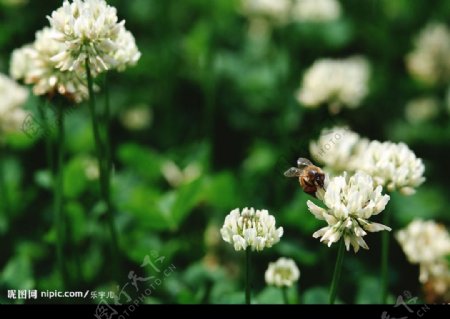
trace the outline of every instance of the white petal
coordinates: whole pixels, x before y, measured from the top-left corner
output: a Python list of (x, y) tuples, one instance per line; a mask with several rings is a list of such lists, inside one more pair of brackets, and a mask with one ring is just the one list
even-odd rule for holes
[(320, 220), (324, 220), (324, 214), (326, 214), (326, 210), (318, 206), (311, 201), (309, 200), (308, 199), (307, 204), (308, 208), (311, 213), (318, 219)]
[(391, 231), (391, 228), (387, 226), (377, 223), (369, 223), (365, 225), (364, 224), (364, 229), (371, 232), (376, 232), (384, 230)]
[(315, 238), (317, 238), (322, 236), (332, 227), (326, 226), (328, 227), (324, 227), (315, 232), (314, 232), (312, 236)]

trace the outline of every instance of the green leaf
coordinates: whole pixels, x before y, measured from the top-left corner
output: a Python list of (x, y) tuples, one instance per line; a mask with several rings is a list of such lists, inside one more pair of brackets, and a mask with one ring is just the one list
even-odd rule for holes
[(158, 200), (156, 210), (152, 211), (153, 218), (158, 218), (159, 223), (165, 223), (166, 227), (172, 230), (176, 230), (191, 211), (194, 206), (200, 201), (202, 189), (202, 180), (197, 180), (191, 183), (183, 185), (175, 191), (171, 191), (166, 193)]
[(283, 295), (282, 296), (282, 291), (280, 288), (272, 287), (266, 287), (256, 296), (255, 301), (260, 304), (284, 304)]
[(72, 198), (76, 198), (80, 196), (85, 190), (87, 185), (85, 157), (76, 157), (68, 163), (65, 167), (63, 184), (65, 196)]
[(378, 278), (370, 277), (362, 277), (358, 282), (358, 290), (355, 302), (358, 304), (372, 304), (380, 302), (379, 297), (381, 287), (380, 285), (380, 281)]
[(282, 241), (278, 244), (275, 247), (280, 254), (281, 255), (289, 257), (295, 259), (298, 265), (302, 265), (311, 266), (316, 264), (318, 260), (318, 256), (315, 252), (308, 249), (302, 242), (286, 239)]
[(419, 188), (415, 194), (410, 196), (404, 196), (396, 192), (391, 194), (391, 199), (386, 209), (392, 212), (392, 216), (402, 225), (406, 225), (414, 219), (416, 218), (427, 219), (436, 219), (434, 218), (444, 219), (450, 222), (450, 217), (446, 217), (446, 215), (441, 213), (445, 211), (448, 203), (446, 196), (440, 189), (428, 186), (429, 185), (424, 185)]
[(102, 250), (100, 246), (94, 243), (88, 247), (84, 250), (81, 265), (83, 277), (88, 282), (93, 280), (99, 276), (99, 272), (102, 271), (101, 267), (104, 260), (104, 255), (102, 254)]
[(95, 150), (95, 142), (92, 131), (92, 123), (91, 119), (86, 110), (84, 113), (82, 109), (73, 109), (73, 106), (65, 115), (66, 146), (67, 152), (75, 154), (80, 154)]
[(0, 282), (1, 284), (13, 289), (34, 289), (34, 283), (32, 267), (31, 262), (28, 256), (24, 254), (16, 254), (13, 258), (8, 261), (4, 268), (0, 277)]
[(249, 155), (246, 159), (243, 164), (245, 170), (251, 173), (263, 173), (267, 172), (273, 168), (276, 163), (277, 159), (275, 154), (276, 154), (273, 148), (270, 144), (262, 143), (257, 143), (252, 149)]
[[(317, 220), (309, 211), (306, 202), (309, 200), (315, 201), (312, 197), (302, 192), (300, 188), (293, 201), (289, 205), (285, 207), (281, 215), (281, 223), (295, 227), (303, 234), (309, 235), (321, 227), (321, 225), (325, 226), (324, 221)], [(324, 205), (319, 202), (317, 202), (318, 205)]]
[(35, 183), (45, 189), (51, 189), (53, 184), (53, 178), (51, 172), (48, 170), (40, 170), (36, 172), (34, 176)]
[(303, 293), (303, 300), (304, 304), (328, 304), (329, 302), (329, 292), (327, 288), (321, 287), (314, 287), (307, 290)]
[(71, 240), (75, 243), (79, 243), (85, 238), (87, 230), (88, 230), (86, 218), (85, 211), (82, 205), (75, 201), (71, 201), (65, 205), (65, 211), (67, 218), (68, 227), (70, 230), (71, 236)]
[(130, 144), (124, 144), (120, 146), (118, 152), (118, 156), (121, 162), (126, 165), (133, 169), (138, 175), (144, 177), (150, 181), (154, 181), (161, 177), (161, 166), (162, 160), (159, 154), (149, 148), (145, 148), (136, 144), (128, 143)]
[(206, 179), (205, 181), (203, 195), (204, 200), (220, 210), (228, 209), (236, 204), (233, 203), (238, 202), (238, 197), (239, 195), (237, 191), (236, 178), (232, 173), (228, 172), (222, 172), (218, 174)]

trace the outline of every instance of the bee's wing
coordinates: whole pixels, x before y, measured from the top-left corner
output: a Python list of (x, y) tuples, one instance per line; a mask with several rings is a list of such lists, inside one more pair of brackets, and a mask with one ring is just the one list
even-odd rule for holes
[(298, 167), (313, 165), (313, 163), (309, 160), (305, 158), (298, 158), (297, 163)]
[(301, 175), (301, 169), (295, 167), (291, 167), (286, 171), (284, 172), (284, 176), (289, 177), (297, 177)]

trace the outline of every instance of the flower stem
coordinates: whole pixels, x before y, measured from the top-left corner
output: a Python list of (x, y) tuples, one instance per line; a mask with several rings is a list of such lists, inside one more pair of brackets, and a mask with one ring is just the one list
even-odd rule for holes
[(109, 138), (110, 115), (110, 100), (108, 74), (105, 74), (104, 83), (104, 94), (105, 98), (104, 117), (104, 131), (106, 160), (107, 174), (108, 189), (110, 189), (110, 175), (112, 167), (111, 152), (111, 146)]
[[(389, 242), (390, 238), (389, 236), (389, 232), (383, 230), (382, 235), (381, 268), (381, 301), (383, 304), (387, 304), (388, 286), (388, 275), (389, 277), (388, 270), (389, 248)], [(390, 214), (386, 210), (383, 213), (383, 225), (389, 225)]]
[(344, 241), (342, 237), (339, 244), (339, 245), (337, 258), (334, 271), (330, 292), (329, 301), (330, 304), (334, 304), (337, 292), (342, 267), (344, 255)]
[(289, 304), (288, 294), (287, 287), (283, 287), (281, 288), (282, 290), (284, 304)]
[(118, 248), (117, 231), (114, 222), (112, 212), (112, 205), (110, 196), (109, 179), (109, 169), (106, 157), (106, 149), (102, 144), (98, 118), (96, 112), (96, 104), (93, 86), (93, 81), (88, 59), (85, 60), (85, 66), (87, 77), (89, 96), (89, 109), (92, 120), (92, 124), (96, 148), (97, 157), (99, 166), (100, 180), (100, 189), (102, 197), (106, 205), (107, 220), (112, 242), (113, 259), (115, 260), (116, 271), (118, 267), (117, 260), (118, 262)]
[(65, 241), (64, 235), (63, 202), (63, 192), (64, 170), (63, 164), (64, 150), (64, 110), (62, 109), (62, 105), (57, 105), (57, 151), (56, 174), (56, 179), (54, 183), (54, 210), (54, 219), (57, 236), (56, 237), (56, 242), (57, 262), (63, 284), (62, 288), (67, 287), (67, 278), (64, 266), (63, 253), (63, 249)]
[[(44, 141), (46, 153), (47, 160), (47, 164), (51, 173), (54, 174), (54, 169), (52, 145), (50, 130), (49, 124), (48, 121), (46, 114), (47, 103), (41, 100), (38, 104), (38, 110), (41, 122), (42, 122), (44, 134)], [(58, 114), (55, 115), (58, 116)]]
[(251, 258), (251, 250), (252, 249), (248, 248), (246, 250), (246, 291), (245, 295), (246, 299), (246, 304), (251, 304), (251, 289), (250, 278)]
[[(1, 156), (0, 161), (0, 193), (1, 197), (0, 206), (4, 212), (6, 217), (9, 219), (13, 218), (12, 217), (11, 206), (10, 206), (8, 189), (7, 188), (7, 184), (6, 171), (7, 171), (5, 163), (6, 163), (6, 157)], [(11, 223), (11, 220), (7, 221)]]

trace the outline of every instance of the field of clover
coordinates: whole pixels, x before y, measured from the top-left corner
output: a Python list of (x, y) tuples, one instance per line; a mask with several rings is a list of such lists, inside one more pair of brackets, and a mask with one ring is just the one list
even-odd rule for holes
[(142, 0), (0, 0), (0, 303), (96, 303), (98, 319), (119, 304), (173, 303), (178, 304), (319, 304), (450, 303), (450, 169), (450, 2), (445, 0), (196, 0), (174, 1)]

